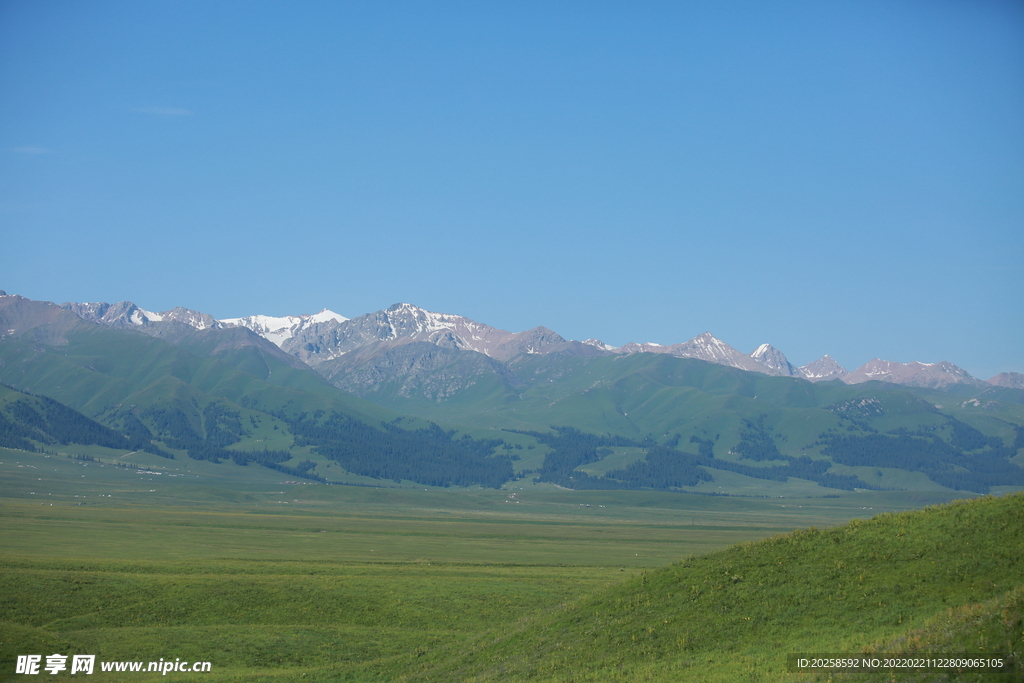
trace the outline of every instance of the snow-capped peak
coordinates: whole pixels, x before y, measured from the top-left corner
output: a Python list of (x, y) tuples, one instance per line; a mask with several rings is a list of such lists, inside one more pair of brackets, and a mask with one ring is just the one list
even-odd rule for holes
[(319, 313), (277, 317), (273, 316), (259, 315), (248, 316), (240, 318), (224, 319), (219, 322), (226, 325), (246, 327), (280, 347), (301, 330), (315, 324), (335, 321), (339, 323), (344, 322), (348, 319), (324, 307)]
[(327, 309), (327, 307), (309, 317), (309, 322), (314, 323), (326, 322), (330, 320), (334, 320), (338, 322), (345, 322), (348, 318)]
[(582, 341), (581, 343), (587, 345), (592, 346), (605, 351), (616, 351), (618, 348), (605, 343), (598, 339), (594, 338), (590, 338)]

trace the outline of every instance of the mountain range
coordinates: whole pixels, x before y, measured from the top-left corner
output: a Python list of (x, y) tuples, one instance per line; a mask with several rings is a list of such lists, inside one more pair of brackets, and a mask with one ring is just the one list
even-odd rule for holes
[(71, 443), (149, 453), (147, 457), (258, 464), (297, 477), (355, 483), (385, 480), (442, 486), (502, 486), (529, 476), (537, 483), (570, 488), (640, 488), (755, 494), (825, 488), (942, 488), (987, 492), (993, 486), (1024, 486), (1024, 392), (1010, 372), (983, 383), (949, 363), (870, 363), (849, 374), (828, 356), (798, 369), (768, 343), (745, 355), (707, 333), (674, 345), (630, 344), (616, 348), (596, 340), (570, 341), (543, 326), (512, 334), (457, 315), (433, 313), (405, 303), (350, 320), (327, 309), (313, 315), (225, 319), (182, 308), (153, 313), (128, 302), (55, 304), (0, 293), (0, 446), (30, 450)]
[(407, 303), (396, 304), (386, 309), (350, 319), (325, 308), (318, 313), (276, 317), (261, 315), (216, 320), (210, 315), (180, 307), (160, 313), (149, 312), (130, 302), (113, 303), (65, 303), (60, 306), (89, 321), (122, 329), (137, 329), (153, 336), (170, 337), (181, 334), (181, 324), (196, 329), (243, 327), (251, 330), (330, 379), (352, 364), (333, 362), (354, 351), (363, 363), (389, 354), (395, 348), (420, 341), (444, 349), (475, 352), (499, 361), (507, 361), (520, 354), (621, 355), (652, 353), (696, 359), (763, 374), (804, 378), (813, 382), (835, 380), (853, 384), (874, 380), (926, 388), (940, 388), (953, 384), (977, 387), (994, 386), (1024, 389), (1024, 373), (1005, 372), (983, 381), (951, 363), (899, 363), (876, 358), (850, 372), (828, 355), (801, 367), (794, 367), (782, 352), (766, 342), (747, 355), (707, 332), (685, 342), (667, 345), (631, 342), (617, 348), (592, 338), (582, 341), (567, 340), (544, 326), (517, 333), (501, 330), (459, 315), (432, 312)]

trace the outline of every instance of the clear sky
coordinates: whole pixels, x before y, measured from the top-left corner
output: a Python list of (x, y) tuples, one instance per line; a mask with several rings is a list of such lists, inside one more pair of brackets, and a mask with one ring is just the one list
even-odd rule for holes
[(351, 318), (402, 301), (516, 331), (544, 324), (568, 338), (675, 343), (709, 331), (744, 352), (771, 342), (799, 366), (828, 352), (850, 370), (876, 356), (900, 362), (948, 360), (983, 378), (1024, 366), (1024, 3), (990, 0), (747, 2), (288, 2), (1, 0), (0, 5), (0, 289), (52, 302), (132, 300), (150, 311), (185, 306), (217, 316), (308, 313), (327, 307)]

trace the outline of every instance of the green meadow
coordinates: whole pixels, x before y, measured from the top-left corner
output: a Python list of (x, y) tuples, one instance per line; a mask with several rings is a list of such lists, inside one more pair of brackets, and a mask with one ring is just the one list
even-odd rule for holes
[[(211, 661), (211, 674), (169, 673), (174, 680), (232, 681), (371, 680), (706, 680), (694, 657), (732, 656), (731, 676), (770, 671), (784, 652), (735, 649), (743, 634), (729, 630), (730, 648), (716, 655), (714, 635), (701, 640), (680, 625), (705, 620), (712, 635), (720, 615), (739, 610), (743, 600), (724, 611), (717, 590), (734, 601), (774, 559), (817, 552), (804, 573), (788, 574), (789, 591), (828, 578), (847, 580), (858, 563), (889, 562), (866, 556), (854, 561), (805, 546), (827, 533), (799, 534), (795, 545), (777, 540), (796, 529), (840, 527), (848, 522), (944, 503), (956, 496), (946, 492), (862, 492), (820, 497), (732, 497), (644, 491), (573, 491), (527, 485), (503, 489), (448, 489), (413, 486), (346, 486), (291, 482), (287, 475), (253, 465), (245, 468), (96, 449), (78, 453), (93, 460), (0, 449), (0, 680), (34, 680), (14, 673), (18, 654), (97, 654), (97, 661)], [(940, 588), (913, 609), (884, 611), (863, 642), (821, 634), (804, 645), (853, 647), (897, 637), (910, 627), (925, 629), (942, 608), (966, 610), (945, 619), (985, 619), (994, 609), (969, 606), (1007, 598), (1022, 577), (1003, 568), (966, 567), (951, 575), (927, 575)], [(755, 597), (756, 590), (743, 597), (758, 629), (771, 629), (772, 599)], [(153, 681), (158, 673), (97, 673), (98, 680)], [(757, 544), (768, 543), (773, 560), (739, 567)], [(945, 562), (947, 548), (932, 544), (914, 562)], [(798, 602), (808, 614), (798, 628), (815, 631), (814, 606)], [(856, 589), (846, 586), (830, 593), (812, 587), (825, 603)], [(1003, 529), (1011, 545), (1004, 551), (1024, 556), (1018, 537)], [(972, 590), (944, 591), (942, 584), (969, 580)], [(864, 534), (874, 548), (885, 542), (885, 531)], [(887, 581), (905, 565), (893, 565), (873, 578)], [(718, 590), (712, 576), (727, 564), (729, 573)], [(665, 622), (645, 636), (640, 623)], [(680, 598), (701, 595), (692, 606)], [(787, 625), (776, 638), (793, 636)]]

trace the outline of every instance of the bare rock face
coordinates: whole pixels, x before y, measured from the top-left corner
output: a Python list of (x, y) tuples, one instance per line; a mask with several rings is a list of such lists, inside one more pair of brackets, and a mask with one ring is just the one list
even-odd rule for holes
[(81, 318), (51, 302), (36, 301), (19, 296), (2, 294), (0, 298), (0, 337), (19, 337), (31, 339), (50, 345), (61, 345), (67, 343), (67, 333), (78, 326), (85, 324)]
[(915, 361), (910, 363), (901, 363), (881, 360), (876, 358), (842, 378), (845, 383), (852, 384), (875, 380), (926, 388), (941, 388), (951, 384), (965, 384), (979, 386), (986, 386), (985, 382), (974, 377), (962, 369), (948, 362), (941, 362), (928, 364)]
[(486, 325), (458, 315), (430, 312), (410, 304), (400, 303), (383, 310), (342, 321), (334, 320), (308, 325), (283, 342), (281, 347), (311, 364), (332, 360), (366, 345), (390, 341), (426, 342), (445, 349), (472, 351), (500, 360), (506, 360), (522, 353), (541, 353), (576, 350), (580, 355), (594, 353), (591, 347), (576, 349), (582, 343), (570, 342), (548, 328), (538, 327), (519, 333), (513, 333)]
[(379, 311), (343, 321), (331, 320), (310, 325), (283, 343), (282, 348), (312, 364), (333, 359), (368, 344), (401, 339), (428, 342), (443, 348), (471, 350), (490, 355), (497, 346), (508, 340), (512, 333), (481, 324), (461, 316), (430, 312), (412, 305), (401, 303)]
[(168, 311), (158, 314), (162, 322), (178, 322), (199, 330), (224, 327), (221, 323), (208, 314), (203, 313), (182, 307), (177, 307)]
[(1024, 389), (1024, 374), (1013, 372), (1002, 372), (986, 381), (990, 384), (1003, 387), (1018, 389)]
[(151, 313), (140, 308), (130, 301), (124, 301), (112, 304), (103, 302), (85, 303), (65, 302), (59, 306), (74, 313), (83, 319), (91, 322), (121, 329), (141, 326), (154, 321), (163, 320), (159, 314)]
[(848, 371), (831, 357), (827, 354), (817, 360), (812, 362), (797, 369), (796, 374), (801, 377), (813, 382), (840, 379), (847, 375)]
[(335, 359), (322, 362), (316, 366), (317, 371), (337, 387), (365, 398), (405, 398), (418, 396), (438, 401), (480, 383), (497, 382), (509, 385), (521, 384), (504, 363), (479, 353), (443, 347), (427, 342), (392, 340), (371, 343)]

